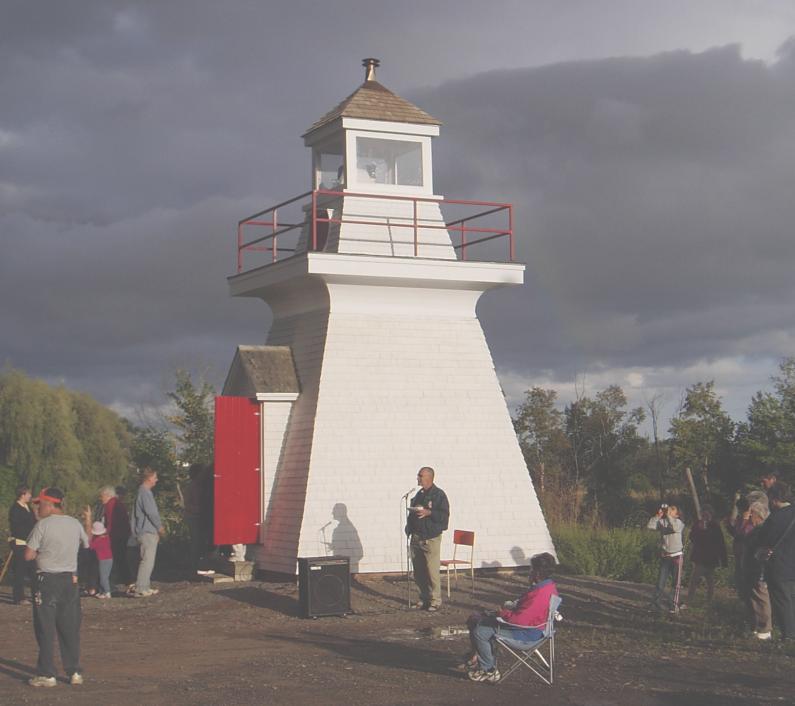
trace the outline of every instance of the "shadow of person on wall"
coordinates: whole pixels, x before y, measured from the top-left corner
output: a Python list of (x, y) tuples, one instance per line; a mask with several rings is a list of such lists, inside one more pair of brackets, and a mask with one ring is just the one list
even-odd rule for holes
[(358, 574), (359, 564), (364, 554), (362, 545), (358, 532), (348, 516), (347, 506), (343, 503), (336, 503), (332, 510), (332, 517), (338, 524), (333, 530), (329, 546), (332, 556), (347, 556), (350, 560), (350, 571)]
[(510, 554), (516, 566), (523, 566), (529, 564), (529, 560), (522, 547), (515, 546), (510, 549)]

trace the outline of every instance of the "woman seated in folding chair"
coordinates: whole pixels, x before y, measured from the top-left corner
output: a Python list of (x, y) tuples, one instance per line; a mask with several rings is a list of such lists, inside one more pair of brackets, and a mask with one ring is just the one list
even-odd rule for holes
[(531, 644), (543, 638), (550, 608), (550, 595), (558, 595), (557, 586), (550, 577), (556, 564), (554, 557), (547, 552), (532, 557), (530, 561), (530, 588), (516, 601), (507, 601), (500, 612), (472, 615), (468, 622), (472, 652), (466, 663), (467, 675), (470, 680), (478, 682), (498, 682), (501, 675), (496, 668), (493, 639), (497, 635), (508, 637), (521, 643)]

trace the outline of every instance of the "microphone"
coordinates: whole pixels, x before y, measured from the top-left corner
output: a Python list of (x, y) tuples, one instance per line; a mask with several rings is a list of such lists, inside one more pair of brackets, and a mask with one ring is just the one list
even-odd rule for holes
[(410, 495), (414, 494), (419, 486), (416, 486), (411, 489), (401, 496), (401, 500), (402, 499), (408, 498)]
[(320, 528), (320, 531), (324, 531), (326, 529), (332, 524), (333, 524), (333, 521), (328, 521), (324, 526)]

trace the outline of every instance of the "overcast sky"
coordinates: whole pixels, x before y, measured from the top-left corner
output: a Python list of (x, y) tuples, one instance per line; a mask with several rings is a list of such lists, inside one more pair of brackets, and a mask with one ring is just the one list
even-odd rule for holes
[(39, 2), (0, 0), (0, 362), (89, 393), (124, 413), (161, 402), (178, 366), (204, 371), (220, 386), (237, 344), (264, 342), (269, 318), (263, 303), (229, 298), (226, 281), (234, 266), (234, 226), (241, 217), (309, 189), (309, 158), (299, 136), (310, 124), (355, 89), (362, 80), (361, 57), (380, 57), (379, 81), (445, 122), (434, 149), (436, 191), (452, 198), (483, 198), (516, 203), (520, 258), (528, 263), (525, 287), (488, 293), (478, 309), (511, 405), (533, 384), (554, 387), (568, 400), (577, 379), (589, 392), (614, 382), (622, 385), (635, 403), (662, 393), (671, 413), (687, 385), (713, 378), (733, 418), (742, 418), (752, 392), (767, 387), (781, 357), (795, 354), (795, 197), (795, 4), (788, 0), (709, 1), (582, 0), (342, 2), (204, 0)]

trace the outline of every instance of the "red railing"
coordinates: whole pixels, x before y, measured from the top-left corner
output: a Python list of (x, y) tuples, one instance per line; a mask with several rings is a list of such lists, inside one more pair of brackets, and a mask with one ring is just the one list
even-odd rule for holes
[[(239, 221), (237, 228), (237, 272), (243, 272), (243, 257), (246, 252), (271, 252), (271, 262), (279, 261), (280, 253), (295, 253), (297, 248), (280, 246), (278, 237), (289, 233), (300, 235), (301, 229), (309, 225), (311, 242), (309, 250), (316, 251), (324, 247), (329, 224), (354, 225), (395, 228), (409, 228), (413, 230), (413, 246), (414, 256), (418, 256), (420, 246), (424, 244), (420, 239), (420, 230), (442, 230), (459, 234), (459, 243), (452, 248), (459, 253), (461, 260), (467, 260), (469, 250), (474, 246), (499, 238), (508, 238), (508, 261), (513, 262), (515, 258), (513, 227), (513, 213), (512, 204), (467, 200), (439, 199), (420, 197), (333, 191), (319, 189), (304, 193)], [(343, 197), (367, 198), (385, 201), (403, 201), (412, 202), (412, 216), (409, 222), (396, 222), (392, 220), (371, 220), (355, 218), (331, 218), (319, 214), (339, 203)], [(442, 207), (486, 208), (486, 210), (441, 223), (433, 222), (418, 217), (418, 204), (424, 202), (435, 203)], [(291, 206), (294, 207), (303, 201), (302, 209), (309, 209), (309, 213), (299, 222), (285, 222), (279, 219), (279, 211)], [(244, 241), (244, 229), (250, 226), (269, 228), (270, 232), (248, 241)], [(490, 218), (507, 219), (505, 225), (470, 225), (473, 220)], [(319, 232), (318, 225), (325, 226), (326, 233)]]

